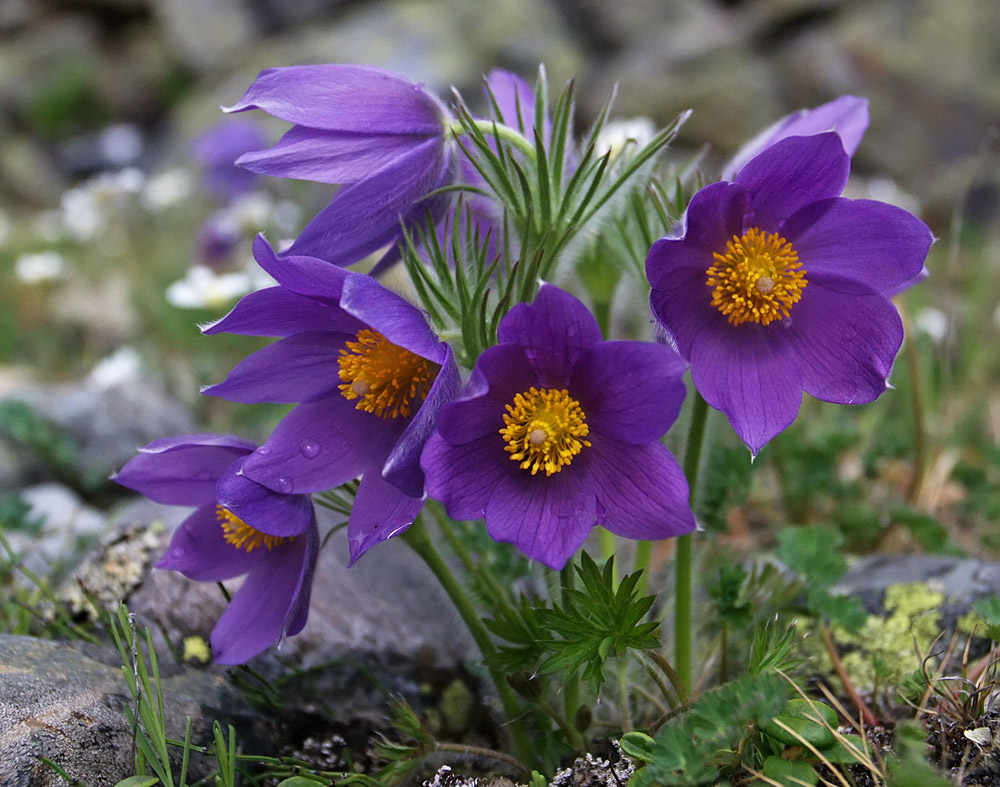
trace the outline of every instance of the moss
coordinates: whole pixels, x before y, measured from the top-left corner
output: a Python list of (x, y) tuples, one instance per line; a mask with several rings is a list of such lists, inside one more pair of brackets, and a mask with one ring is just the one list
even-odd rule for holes
[[(860, 691), (870, 693), (877, 688), (898, 687), (908, 674), (919, 668), (923, 657), (938, 634), (941, 617), (939, 608), (944, 600), (943, 594), (930, 589), (923, 583), (907, 583), (888, 587), (885, 592), (884, 615), (869, 615), (859, 630), (852, 633), (836, 626), (833, 631), (836, 642), (847, 650), (841, 656), (843, 664), (851, 680)], [(832, 673), (832, 665), (827, 655), (823, 653), (813, 653), (821, 670), (825, 673)], [(818, 637), (809, 637), (814, 649), (819, 646)]]

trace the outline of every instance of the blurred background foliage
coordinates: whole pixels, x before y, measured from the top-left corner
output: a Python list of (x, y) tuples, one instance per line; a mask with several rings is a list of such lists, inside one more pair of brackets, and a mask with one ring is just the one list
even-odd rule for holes
[[(215, 280), (193, 295), (166, 295), (205, 255), (204, 220), (223, 210), (239, 235), (212, 264), (213, 275), (246, 275), (251, 237), (263, 229), (274, 242), (292, 236), (330, 191), (306, 183), (264, 182), (234, 203), (207, 192), (193, 145), (264, 67), (315, 62), (361, 62), (394, 69), (445, 94), (450, 84), (475, 100), (482, 74), (498, 65), (531, 77), (544, 61), (553, 87), (576, 75), (580, 133), (617, 85), (615, 116), (644, 115), (663, 125), (688, 106), (696, 110), (667, 159), (681, 163), (703, 148), (706, 181), (741, 143), (788, 111), (852, 93), (871, 99), (871, 127), (856, 157), (850, 193), (898, 203), (922, 215), (939, 238), (928, 261), (931, 280), (898, 298), (908, 336), (891, 378), (896, 390), (864, 408), (833, 407), (806, 398), (798, 421), (762, 452), (748, 481), (749, 456), (716, 413), (700, 514), (722, 549), (744, 553), (772, 543), (779, 524), (830, 523), (840, 531), (852, 551), (1000, 552), (1000, 259), (1000, 91), (1000, 20), (990, 0), (890, 0), (874, 3), (857, 0), (495, 0), (487, 7), (475, 0), (4, 0), (0, 5), (0, 399), (17, 400), (23, 388), (84, 381), (124, 347), (137, 373), (189, 409), (198, 428), (264, 436), (282, 409), (236, 406), (197, 394), (258, 344), (244, 337), (202, 337), (197, 324), (219, 318), (241, 293)], [(0, 438), (30, 447), (84, 495), (95, 495), (93, 480), (65, 469), (74, 459), (36, 416), (10, 405), (0, 411)], [(265, 135), (274, 140), (282, 129), (261, 119)]]

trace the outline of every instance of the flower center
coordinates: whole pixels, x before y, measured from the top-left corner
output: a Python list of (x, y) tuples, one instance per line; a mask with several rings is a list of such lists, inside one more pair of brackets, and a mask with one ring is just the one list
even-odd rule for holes
[(263, 533), (250, 526), (226, 508), (220, 505), (216, 505), (216, 516), (225, 534), (224, 540), (238, 548), (249, 553), (263, 545), (270, 551), (272, 548), (285, 542), (293, 540), (293, 537), (280, 537)]
[(727, 244), (725, 254), (713, 253), (715, 263), (706, 271), (707, 285), (714, 288), (711, 303), (734, 325), (750, 322), (766, 325), (789, 316), (791, 306), (799, 301), (806, 285), (805, 272), (791, 243), (776, 233), (766, 234), (755, 227), (750, 229), (741, 237), (734, 236)]
[(571, 398), (567, 390), (545, 389), (539, 390), (532, 386), (527, 392), (516, 394), (513, 404), (506, 405), (507, 414), (503, 415), (505, 427), (499, 430), (507, 444), (504, 450), (511, 454), (510, 459), (518, 462), (521, 469), (530, 469), (532, 476), (543, 468), (548, 476), (560, 471), (585, 447), (592, 444), (584, 438), (590, 433), (584, 413), (578, 401)]
[(383, 419), (410, 415), (412, 401), (425, 399), (439, 370), (439, 365), (388, 341), (378, 332), (363, 328), (357, 335), (356, 340), (347, 342), (338, 359), (341, 394), (348, 400), (358, 400), (356, 409), (372, 413)]

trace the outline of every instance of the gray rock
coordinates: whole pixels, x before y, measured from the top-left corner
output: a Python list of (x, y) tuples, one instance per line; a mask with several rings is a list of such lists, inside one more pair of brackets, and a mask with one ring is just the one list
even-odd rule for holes
[(96, 540), (107, 529), (107, 520), (103, 514), (85, 504), (72, 489), (57, 483), (45, 483), (19, 490), (20, 498), (31, 507), (29, 517), (42, 521), (39, 532), (26, 533), (14, 531), (7, 533), (8, 542), (15, 553), (19, 555), (28, 569), (43, 576), (49, 574), (53, 564), (60, 561), (71, 561), (75, 559), (82, 545)]
[[(45, 756), (90, 787), (110, 787), (132, 773), (132, 732), (124, 710), (130, 698), (122, 676), (117, 652), (19, 636), (0, 635), (0, 783), (8, 787), (60, 787), (66, 783), (38, 759)], [(188, 716), (193, 719), (193, 739), (199, 744), (211, 743), (211, 721), (218, 718), (237, 727), (239, 742), (261, 751), (269, 731), (238, 693), (222, 676), (206, 672), (185, 671), (162, 679), (167, 735), (183, 739)], [(211, 770), (205, 758), (195, 755), (190, 772), (196, 779)]]
[(79, 450), (79, 465), (95, 477), (106, 477), (134, 456), (137, 448), (155, 439), (195, 431), (193, 420), (185, 407), (171, 397), (159, 386), (147, 380), (130, 379), (107, 387), (89, 380), (79, 383), (44, 387), (36, 386), (19, 389), (11, 397), (25, 402), (41, 415), (65, 431)]
[(253, 46), (258, 36), (256, 21), (247, 4), (241, 0), (151, 0), (154, 14), (174, 56), (187, 66), (200, 70), (218, 67), (230, 61), (234, 54)]
[(886, 588), (890, 586), (918, 582), (925, 583), (930, 590), (942, 593), (945, 598), (942, 623), (944, 628), (952, 627), (958, 618), (968, 612), (975, 601), (988, 596), (1000, 594), (1000, 563), (967, 558), (926, 555), (877, 554), (863, 557), (851, 565), (847, 573), (833, 589), (835, 593), (858, 597), (872, 614), (882, 613)]

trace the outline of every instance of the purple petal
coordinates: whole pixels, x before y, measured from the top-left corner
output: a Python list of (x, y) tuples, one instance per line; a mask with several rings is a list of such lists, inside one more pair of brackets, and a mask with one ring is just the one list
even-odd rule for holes
[(591, 431), (604, 434), (626, 443), (643, 443), (659, 439), (676, 420), (686, 393), (683, 377), (687, 364), (672, 348), (646, 342), (628, 341), (598, 343), (584, 350), (575, 367), (569, 388), (571, 395), (579, 400)]
[(440, 409), (457, 395), (460, 385), (460, 375), (450, 348), (445, 345), (447, 350), (443, 365), (428, 394), (427, 398), (406, 427), (387, 458), (381, 471), (384, 479), (411, 497), (420, 498), (424, 493), (424, 474), (420, 467), (420, 458), (424, 445), (436, 426)]
[(380, 69), (361, 66), (328, 64), (277, 68), (262, 71), (240, 101), (225, 111), (233, 112), (258, 109), (289, 122), (314, 128), (363, 134), (402, 134), (443, 135), (445, 111), (435, 97), (402, 76)]
[(244, 461), (243, 470), (247, 477), (283, 494), (302, 494), (323, 491), (340, 485), (358, 476), (374, 456), (387, 456), (405, 424), (397, 419), (382, 419), (373, 414), (356, 409), (355, 402), (346, 399), (338, 394), (327, 399), (298, 405), (279, 423), (267, 441)]
[(377, 544), (406, 530), (413, 522), (423, 506), (422, 496), (412, 497), (404, 493), (379, 475), (379, 466), (372, 466), (365, 470), (356, 495), (348, 523), (348, 533), (350, 564), (356, 562), (364, 553)]
[[(535, 94), (532, 85), (517, 74), (499, 68), (490, 70), (485, 81), (484, 90), (491, 92), (501, 115), (497, 119), (502, 123), (530, 136), (534, 127), (535, 113)], [(548, 140), (548, 132), (544, 138)]]
[(837, 133), (848, 155), (853, 156), (868, 126), (869, 116), (867, 99), (845, 95), (812, 109), (800, 110), (787, 116), (773, 125), (742, 147), (721, 172), (722, 180), (730, 180), (753, 158), (770, 145), (790, 136), (806, 136), (832, 131)]
[(351, 273), (345, 281), (340, 304), (345, 311), (383, 335), (387, 340), (437, 364), (443, 364), (447, 354), (446, 347), (428, 325), (423, 312), (396, 293), (388, 289), (369, 276)]
[(349, 266), (401, 236), (400, 222), (423, 214), (424, 206), (420, 203), (430, 192), (439, 187), (448, 166), (448, 157), (439, 140), (432, 139), (416, 147), (359, 181), (341, 188), (330, 203), (307, 224), (286, 254), (319, 257), (338, 266)]
[(437, 430), (451, 445), (460, 445), (490, 434), (497, 434), (504, 427), (503, 416), (506, 404), (512, 404), (516, 395), (527, 391), (537, 380), (534, 370), (528, 361), (524, 349), (517, 344), (494, 345), (483, 352), (477, 361), (469, 382), (460, 397), (443, 408), (438, 419)]
[(521, 470), (515, 475), (507, 474), (498, 482), (492, 492), (485, 511), (487, 529), (493, 540), (513, 544), (527, 556), (555, 570), (561, 569), (583, 543), (595, 523), (596, 513), (595, 492), (583, 467), (573, 466), (551, 476), (533, 475)]
[(654, 540), (682, 535), (695, 530), (695, 520), (689, 505), (689, 486), (674, 456), (660, 442), (651, 442), (641, 445), (631, 445), (595, 435), (588, 450), (594, 455), (589, 467), (594, 488), (597, 494), (597, 519), (606, 529), (618, 535), (631, 539)]
[(583, 350), (603, 339), (596, 319), (582, 303), (570, 294), (552, 285), (545, 284), (541, 288), (532, 304), (520, 303), (513, 307), (500, 322), (498, 330), (498, 341), (520, 344), (525, 350), (529, 361), (536, 371), (539, 385), (560, 388), (565, 386), (578, 357)]
[(425, 141), (425, 137), (391, 134), (359, 136), (351, 133), (325, 131), (301, 126), (294, 126), (270, 149), (244, 153), (235, 164), (256, 173), (276, 177), (292, 178), (332, 184), (351, 183), (360, 180)]
[(505, 477), (513, 474), (518, 468), (505, 451), (503, 441), (499, 434), (485, 436), (477, 440), (454, 446), (447, 443), (438, 432), (427, 440), (421, 459), (421, 465), (426, 477), (426, 485), (428, 496), (443, 503), (450, 517), (457, 520), (475, 520), (483, 517), (491, 494), (495, 486)]
[(807, 206), (788, 219), (783, 231), (794, 247), (809, 279), (818, 274), (848, 277), (864, 283), (881, 292), (892, 291), (919, 275), (933, 239), (932, 233), (924, 223), (905, 210), (888, 204), (869, 200), (850, 200), (839, 198), (823, 201)]
[(750, 210), (746, 216), (744, 229), (755, 226), (770, 232), (779, 231), (786, 219), (799, 209), (820, 200), (839, 196), (846, 184), (850, 169), (850, 159), (836, 133), (824, 133), (806, 137), (789, 137), (769, 147), (748, 163), (737, 176), (736, 183), (744, 187), (751, 195)]
[(217, 518), (215, 504), (200, 507), (194, 512), (175, 530), (169, 546), (155, 566), (159, 569), (177, 571), (192, 580), (211, 582), (221, 581), (245, 574), (256, 566), (267, 550), (255, 550), (249, 553), (225, 541), (224, 532)]
[(724, 320), (707, 326), (697, 337), (692, 348), (690, 362), (693, 383), (709, 405), (726, 413), (735, 431), (754, 454), (773, 437), (793, 422), (801, 403), (802, 379), (797, 357), (788, 345), (788, 338), (777, 324), (766, 326), (747, 323), (739, 326), (730, 325)]
[(792, 308), (789, 336), (800, 366), (805, 391), (818, 399), (837, 403), (858, 404), (873, 401), (887, 389), (886, 380), (903, 339), (902, 322), (893, 304), (884, 295), (852, 280), (817, 277), (811, 280), (803, 292), (802, 300)]
[(290, 635), (298, 632), (291, 624), (304, 625), (304, 610), (308, 609), (313, 574), (318, 553), (318, 534), (314, 523), (306, 535), (295, 538), (292, 542), (280, 545), (266, 555), (257, 568), (248, 575), (214, 628), (211, 637), (211, 644), (216, 663), (223, 664), (241, 664)]
[(130, 460), (114, 478), (117, 483), (139, 492), (153, 501), (169, 505), (197, 506), (215, 504), (215, 482), (236, 460), (254, 450), (255, 444), (230, 435), (197, 434), (157, 440), (140, 449), (139, 455)]
[(339, 394), (339, 352), (352, 337), (346, 334), (322, 331), (297, 334), (274, 343), (248, 356), (234, 368), (223, 382), (203, 388), (202, 393), (241, 403), (289, 403), (306, 402)]
[(280, 537), (297, 536), (307, 532), (313, 517), (312, 503), (308, 495), (296, 495), (280, 494), (247, 478), (240, 473), (231, 471), (222, 476), (217, 486), (217, 502), (252, 528), (262, 533)]
[(727, 241), (743, 233), (743, 224), (750, 195), (738, 184), (720, 182), (711, 184), (698, 191), (691, 200), (685, 213), (683, 242), (673, 237), (654, 242), (647, 259), (647, 274), (653, 286), (658, 286), (654, 277), (678, 266), (691, 266), (707, 269), (712, 263), (712, 253), (724, 249)]
[(309, 256), (284, 255), (279, 259), (263, 236), (258, 234), (253, 245), (253, 254), (259, 265), (281, 285), (294, 293), (321, 301), (336, 307), (339, 303), (344, 281), (348, 273), (324, 260)]
[(714, 326), (720, 330), (728, 324), (727, 318), (711, 305), (711, 290), (707, 284), (708, 278), (705, 271), (694, 266), (673, 266), (657, 278), (657, 286), (652, 289), (650, 299), (652, 313), (669, 334), (669, 338), (683, 357), (690, 359), (692, 347), (702, 331)]
[(255, 336), (284, 337), (297, 333), (322, 330), (354, 332), (349, 329), (356, 324), (356, 320), (337, 311), (327, 303), (296, 294), (281, 286), (276, 286), (252, 292), (242, 298), (226, 316), (202, 328), (202, 332), (207, 335), (226, 333)]

